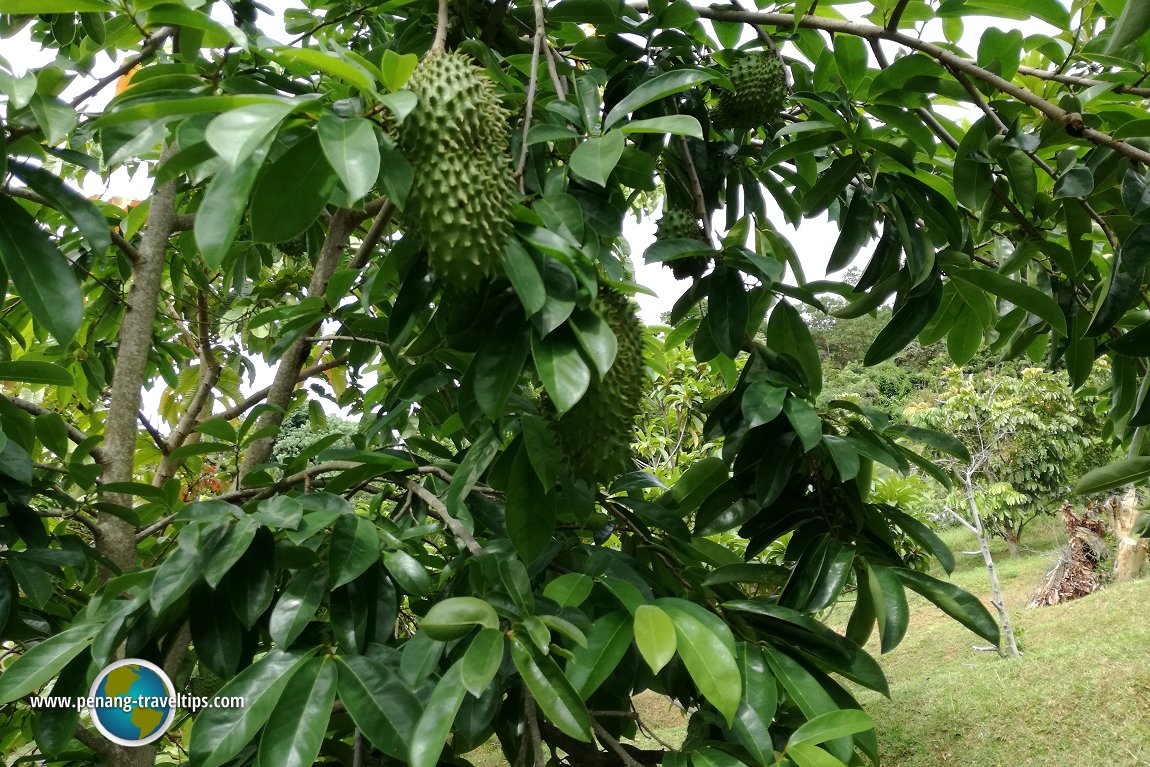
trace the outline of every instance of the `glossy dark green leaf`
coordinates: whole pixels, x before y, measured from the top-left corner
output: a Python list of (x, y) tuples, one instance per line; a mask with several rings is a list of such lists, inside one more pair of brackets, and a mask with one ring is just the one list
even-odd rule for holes
[(414, 729), (410, 750), (409, 764), (413, 767), (435, 767), (446, 743), (454, 722), (467, 691), (462, 680), (462, 660), (452, 665), (436, 684), (425, 708)]
[(898, 568), (893, 570), (906, 586), (917, 592), (949, 615), (957, 620), (976, 634), (997, 646), (1000, 638), (998, 625), (981, 600), (955, 585), (912, 570)]
[(555, 527), (555, 506), (553, 497), (549, 497), (541, 485), (524, 444), (515, 457), (507, 482), (504, 508), (507, 533), (516, 551), (524, 562), (530, 563), (545, 549), (552, 539)]
[(503, 254), (505, 271), (523, 305), (525, 313), (529, 317), (540, 311), (547, 301), (547, 292), (539, 269), (529, 252), (517, 238), (509, 238)]
[(714, 79), (712, 74), (699, 70), (683, 68), (659, 75), (639, 85), (611, 108), (604, 119), (603, 124), (604, 131), (610, 129), (632, 112), (652, 102), (683, 91), (693, 86)]
[(590, 137), (577, 146), (570, 159), (570, 168), (573, 173), (601, 187), (605, 187), (609, 177), (622, 156), (625, 143), (625, 135), (620, 131), (609, 131), (601, 136)]
[(252, 518), (245, 516), (232, 524), (222, 540), (207, 553), (203, 565), (203, 574), (206, 583), (213, 588), (219, 585), (228, 572), (239, 560), (247, 550), (256, 534), (258, 526)]
[(488, 629), (499, 629), (499, 617), (495, 610), (487, 601), (474, 597), (450, 597), (434, 604), (420, 623), (421, 628), (433, 639), (448, 641), (464, 636), (477, 626)]
[(416, 597), (424, 597), (431, 591), (432, 583), (431, 577), (426, 568), (414, 557), (402, 550), (392, 551), (384, 550), (382, 559), (385, 567), (398, 586), (409, 595)]
[(889, 568), (872, 564), (867, 569), (868, 587), (874, 606), (881, 642), (881, 653), (887, 653), (900, 643), (906, 632), (909, 619), (909, 610), (903, 586), (897, 575)]
[(591, 382), (591, 372), (574, 339), (570, 335), (553, 333), (546, 338), (541, 339), (533, 333), (531, 344), (536, 367), (547, 392), (560, 415), (571, 409), (583, 396)]
[(511, 638), (511, 653), (512, 659), (524, 682), (547, 719), (565, 734), (585, 742), (592, 742), (590, 717), (579, 695), (551, 657), (542, 653), (523, 637), (516, 635)]
[(923, 294), (908, 299), (894, 314), (886, 326), (881, 330), (864, 356), (864, 365), (871, 366), (890, 358), (907, 346), (919, 333), (936, 313), (941, 302), (942, 294), (942, 282), (937, 282)]
[(8, 274), (16, 290), (34, 318), (48, 329), (60, 344), (66, 347), (73, 339), (83, 318), (83, 300), (77, 279), (68, 261), (44, 231), (27, 212), (8, 196), (0, 196), (0, 262)]
[(564, 607), (577, 607), (584, 602), (591, 593), (594, 583), (590, 577), (581, 573), (566, 573), (547, 583), (543, 592), (544, 596)]
[(787, 398), (783, 404), (783, 410), (798, 436), (806, 453), (818, 445), (822, 439), (822, 420), (815, 409), (807, 400), (793, 396)]
[(217, 695), (243, 697), (245, 706), (238, 708), (208, 707), (199, 712), (192, 727), (188, 751), (192, 762), (203, 767), (220, 767), (228, 762), (250, 742), (276, 709), (283, 693), (295, 673), (311, 659), (311, 653), (285, 653), (273, 650), (245, 669), (221, 688)]
[(375, 527), (369, 520), (356, 514), (346, 514), (339, 517), (334, 525), (330, 543), (329, 562), (332, 589), (341, 586), (358, 577), (380, 558), (380, 539)]
[(1120, 16), (1113, 26), (1111, 35), (1106, 49), (1106, 53), (1116, 53), (1143, 36), (1150, 28), (1150, 6), (1144, 3), (1134, 2), (1125, 2)]
[(716, 633), (707, 624), (688, 612), (663, 605), (673, 622), (676, 635), (676, 650), (700, 692), (719, 712), (730, 726), (733, 721), (742, 697), (742, 685), (739, 670), (733, 653)]
[(375, 746), (394, 759), (404, 760), (408, 758), (414, 730), (422, 711), (421, 703), (388, 667), (366, 656), (337, 656), (336, 660), (339, 666), (338, 695), (356, 725)]
[(960, 440), (949, 434), (929, 429), (906, 425), (892, 425), (887, 431), (899, 434), (915, 441), (951, 455), (964, 461), (970, 461), (970, 455), (967, 449)]
[(737, 660), (744, 693), (731, 728), (739, 742), (760, 765), (770, 764), (773, 757), (772, 740), (770, 729), (774, 719), (778, 702), (777, 684), (766, 663), (762, 650), (748, 643), (739, 643)]
[(250, 628), (261, 618), (270, 605), (275, 593), (275, 542), (271, 533), (264, 528), (259, 528), (251, 544), (222, 583), (224, 589), (229, 595), (233, 610), (245, 626)]
[(566, 675), (581, 699), (587, 699), (610, 677), (630, 646), (633, 636), (631, 617), (627, 612), (616, 611), (596, 619), (587, 635), (587, 647), (576, 647), (566, 667)]
[(1065, 335), (1067, 329), (1065, 317), (1054, 299), (1033, 287), (995, 272), (985, 269), (969, 269), (953, 272), (951, 276), (981, 288), (986, 291), (1030, 312), (1047, 322), (1060, 334)]
[(336, 695), (337, 669), (335, 662), (325, 656), (309, 660), (292, 675), (264, 728), (258, 752), (257, 767), (309, 767), (315, 763), (324, 740)]
[[(59, 706), (57, 707), (41, 707), (36, 710), (33, 731), (37, 743), (46, 755), (59, 755), (73, 739), (80, 719), (80, 712), (76, 706)], [(68, 696), (74, 699), (82, 698), (90, 692), (90, 684), (96, 672), (90, 653), (83, 652), (68, 663), (60, 673), (52, 687), (51, 692), (53, 696)]]
[(881, 506), (882, 512), (886, 516), (904, 532), (935, 557), (946, 573), (953, 572), (955, 565), (954, 557), (948, 546), (927, 525), (913, 517), (891, 506)]
[[(279, 242), (290, 240), (308, 229), (323, 210), (338, 180), (321, 147), (318, 135), (310, 134), (290, 148), (262, 173), (253, 193), (250, 220), (253, 240), (267, 242)], [(301, 178), (307, 178), (309, 183), (301, 185), (297, 182)]]
[(53, 363), (33, 361), (17, 360), (0, 362), (0, 380), (68, 387), (72, 387), (77, 384), (71, 373), (65, 368)]
[(822, 369), (818, 350), (807, 326), (798, 311), (785, 300), (780, 300), (771, 314), (767, 327), (767, 343), (769, 348), (776, 353), (789, 355), (798, 362), (805, 378), (808, 391), (814, 396), (818, 395), (822, 387)]
[(152, 584), (150, 602), (153, 612), (161, 613), (185, 595), (194, 583), (198, 581), (202, 575), (200, 543), (200, 529), (192, 524), (182, 530), (178, 546), (158, 565)]
[(461, 677), (464, 687), (476, 698), (480, 697), (492, 682), (501, 665), (504, 655), (504, 633), (498, 629), (483, 628), (473, 638), (461, 662)]
[(193, 590), (189, 604), (189, 621), (192, 639), (200, 663), (222, 678), (229, 678), (234, 674), (239, 664), (242, 650), (243, 632), (240, 623), (229, 607), (226, 595), (215, 592), (203, 584)]
[(321, 563), (311, 567), (300, 570), (287, 585), (280, 596), (270, 616), (269, 633), (273, 641), (282, 649), (287, 649), (292, 645), (315, 615), (328, 589), (328, 571)]
[(733, 359), (737, 356), (742, 349), (749, 317), (749, 305), (745, 287), (738, 272), (730, 268), (722, 268), (709, 276), (708, 305), (707, 312), (700, 333), (705, 328), (718, 351)]
[(788, 750), (799, 744), (820, 744), (830, 740), (868, 731), (874, 728), (873, 719), (863, 711), (850, 709), (830, 711), (815, 717), (802, 725), (791, 734), (787, 744)]

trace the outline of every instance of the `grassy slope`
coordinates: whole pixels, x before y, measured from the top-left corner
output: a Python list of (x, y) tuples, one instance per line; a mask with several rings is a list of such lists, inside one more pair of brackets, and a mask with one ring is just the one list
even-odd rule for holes
[[(865, 693), (859, 697), (876, 720), (886, 765), (893, 767), (1056, 765), (1069, 764), (1121, 766), (1150, 764), (1150, 580), (1111, 586), (1092, 596), (1053, 608), (1024, 609), (1030, 594), (1057, 553), (1058, 532), (1049, 526), (1030, 535), (1032, 550), (1013, 560), (996, 550), (1008, 608), (1017, 626), (1022, 627), (1024, 657), (1017, 661), (1001, 661), (995, 654), (971, 651), (981, 641), (920, 599), (912, 598), (912, 623), (905, 642), (880, 661), (891, 682), (892, 700)], [(980, 557), (957, 555), (960, 561), (952, 580), (977, 595), (990, 593)], [(972, 539), (955, 530), (948, 541), (956, 551), (976, 548)]]

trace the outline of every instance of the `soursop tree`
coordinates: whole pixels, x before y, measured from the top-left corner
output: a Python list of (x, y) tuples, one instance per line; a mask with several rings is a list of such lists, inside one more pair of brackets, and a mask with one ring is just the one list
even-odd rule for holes
[[(687, 2), (403, 0), (371, 4), (310, 0), (288, 8), (235, 1), (0, 0), (0, 327), (0, 722), (4, 759), (117, 765), (462, 764), (479, 744), (496, 743), (509, 762), (836, 765), (877, 761), (879, 737), (844, 681), (887, 693), (883, 671), (863, 646), (877, 626), (884, 652), (906, 633), (905, 589), (916, 591), (991, 642), (998, 629), (983, 604), (949, 583), (908, 567), (895, 543), (908, 534), (948, 569), (952, 555), (919, 521), (868, 496), (873, 464), (949, 477), (920, 451), (954, 447), (953, 437), (900, 425), (864, 402), (820, 401), (823, 366), (798, 307), (837, 293), (851, 317), (894, 306), (862, 360), (869, 366), (942, 338), (957, 363), (986, 346), (1008, 358), (1027, 353), (1085, 383), (1100, 354), (1112, 358), (1110, 428), (1130, 457), (1082, 480), (1090, 491), (1150, 476), (1141, 436), (1149, 419), (1144, 279), (1150, 248), (1145, 62), (1150, 46), (1144, 5), (1110, 0), (1032, 3), (874, 0), (865, 18), (841, 19), (857, 2), (694, 6)], [(630, 299), (638, 291), (623, 221), (655, 200), (689, 214), (641, 255), (684, 277), (667, 335), (722, 375), (724, 391), (707, 403), (701, 441), (717, 446), (667, 488), (626, 460), (644, 383)], [(160, 664), (176, 684), (246, 698), (246, 708), (183, 710), (156, 742), (133, 749), (100, 737), (86, 713), (29, 706), (37, 690), (80, 696), (99, 671), (121, 656)], [(318, 440), (277, 461), (272, 448), (283, 419), (311, 395), (333, 398), (358, 423), (349, 445)], [(641, 726), (630, 700), (648, 689), (692, 712), (685, 740), (662, 752), (626, 742)], [(823, 280), (808, 281), (789, 235), (766, 214), (773, 205), (790, 225), (827, 214), (841, 229)], [(965, 20), (978, 15), (1046, 21), (1054, 31), (1025, 37), (998, 20), (977, 41), (961, 35)], [(125, 201), (101, 190), (131, 172), (150, 179), (142, 199)], [(845, 636), (819, 621), (850, 589), (856, 596)], [(204, 485), (204, 463), (226, 456), (229, 481)], [(739, 555), (713, 542), (734, 530), (746, 544)], [(142, 391), (161, 391), (161, 418), (143, 406)], [(833, 278), (857, 260), (863, 272), (851, 285)], [(272, 383), (252, 385), (263, 365)]]

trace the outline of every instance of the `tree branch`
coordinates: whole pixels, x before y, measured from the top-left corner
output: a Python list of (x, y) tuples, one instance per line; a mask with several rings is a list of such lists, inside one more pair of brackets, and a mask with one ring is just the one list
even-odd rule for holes
[[(1, 395), (12, 405), (34, 416), (40, 416), (55, 412), (39, 405), (12, 395)], [(69, 440), (76, 444), (80, 444), (89, 439), (89, 435), (65, 421)], [(97, 445), (88, 452), (96, 462), (104, 465), (108, 459), (103, 447)]]
[(430, 48), (427, 55), (430, 56), (438, 53), (442, 53), (445, 49), (449, 16), (448, 0), (438, 0), (436, 20), (436, 31)]
[(381, 238), (395, 211), (395, 206), (388, 198), (385, 203), (380, 209), (373, 221), (372, 225), (358, 247), (355, 255), (350, 264), (350, 268), (361, 269), (367, 262)]
[[(231, 408), (216, 415), (230, 421), (235, 418), (269, 397), (273, 387), (266, 387), (241, 401)], [(316, 364), (301, 371), (296, 378), (297, 383), (326, 371), (346, 364), (348, 360), (348, 355), (341, 355), (326, 362)]]
[[(318, 323), (310, 331), (306, 332), (289, 346), (283, 355), (277, 368), (275, 377), (267, 395), (268, 403), (277, 407), (262, 414), (256, 425), (257, 430), (272, 426), (279, 426), (283, 419), (285, 409), (290, 402), (300, 376), (301, 370), (311, 350), (307, 337), (313, 335)], [(308, 289), (308, 297), (323, 297), (331, 277), (339, 263), (354, 224), (351, 211), (340, 209), (334, 215), (320, 253)], [(242, 478), (255, 466), (266, 462), (270, 456), (274, 438), (265, 436), (249, 445), (237, 476), (237, 488), (242, 482)]]
[(438, 517), (456, 538), (464, 544), (473, 555), (480, 555), (484, 553), (484, 549), (458, 519), (452, 516), (444, 503), (436, 496), (418, 483), (405, 479), (402, 485), (408, 490), (413, 493), (427, 504), (434, 515)]
[(1064, 74), (1020, 65), (1017, 72), (1022, 75), (1034, 77), (1063, 84), (1090, 88), (1102, 86), (1110, 88), (1112, 93), (1133, 95), (1143, 98), (1150, 98), (1150, 88), (1121, 84), (1086, 77)]
[(535, 23), (535, 30), (533, 38), (533, 45), (528, 84), (526, 91), (525, 115), (523, 124), (520, 154), (516, 171), (520, 192), (525, 192), (525, 181), (524, 177), (529, 147), (527, 139), (531, 124), (537, 88), (540, 53), (545, 37), (545, 21), (542, 0), (533, 0)]

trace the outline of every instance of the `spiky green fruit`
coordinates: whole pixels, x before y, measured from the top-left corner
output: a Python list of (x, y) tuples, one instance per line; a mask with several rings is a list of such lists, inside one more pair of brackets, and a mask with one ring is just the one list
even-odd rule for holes
[[(679, 208), (671, 208), (666, 211), (657, 224), (656, 238), (660, 240), (679, 239), (692, 239), (706, 242), (706, 236), (700, 221), (691, 211)], [(706, 256), (696, 255), (665, 262), (677, 280), (700, 277), (705, 273), (710, 261)]]
[(723, 91), (712, 117), (715, 127), (747, 130), (761, 127), (777, 119), (786, 99), (788, 90), (786, 71), (780, 56), (774, 50), (748, 54), (738, 59), (732, 66), (728, 75), (734, 91)]
[(593, 309), (609, 324), (617, 340), (617, 352), (613, 364), (601, 380), (593, 380), (582, 399), (561, 417), (549, 410), (559, 444), (573, 475), (593, 483), (606, 483), (621, 474), (633, 469), (631, 444), (634, 436), (635, 419), (641, 407), (645, 374), (642, 325), (637, 316), (635, 305), (623, 295), (610, 290), (602, 290)]
[(502, 253), (511, 228), (509, 217), (515, 201), (509, 147), (508, 115), (497, 98), (493, 82), (465, 55), (443, 52), (423, 60), (413, 74), (409, 85), (420, 101), (403, 122), (399, 143), (414, 169), (414, 180), (403, 215), (415, 224), (428, 253), (432, 272), (445, 283), (467, 289), (473, 288), (484, 278), (500, 273)]

